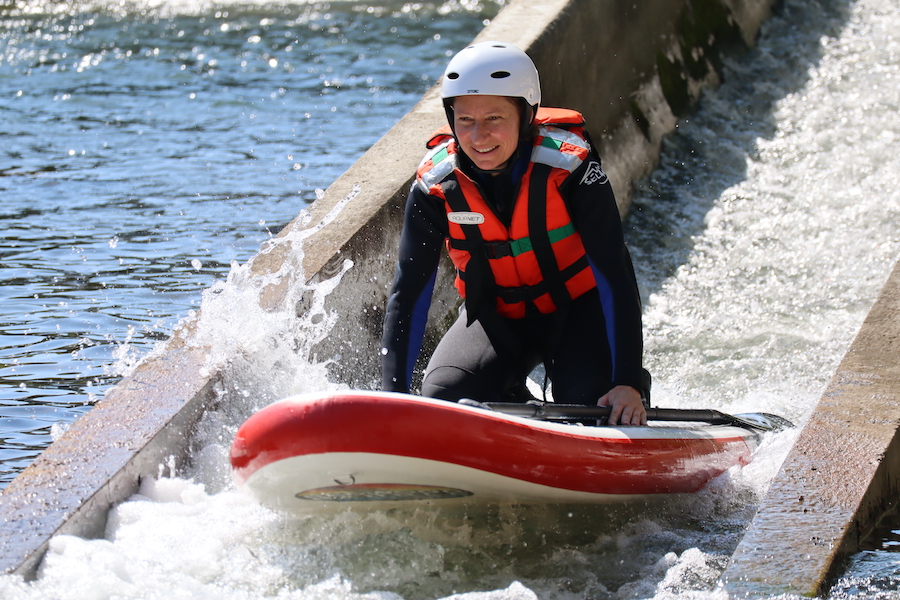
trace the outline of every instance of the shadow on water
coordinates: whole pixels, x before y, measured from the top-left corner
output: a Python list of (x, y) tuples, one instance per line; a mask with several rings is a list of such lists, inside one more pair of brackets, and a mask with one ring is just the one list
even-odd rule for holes
[(896, 598), (900, 588), (900, 507), (896, 507), (884, 516), (878, 526), (861, 545), (860, 551), (847, 561), (845, 574), (830, 590), (829, 597), (835, 600), (846, 600), (852, 598)]
[(772, 18), (762, 25), (756, 46), (742, 55), (725, 60), (720, 88), (705, 93), (695, 111), (679, 120), (678, 129), (664, 140), (659, 165), (649, 176), (635, 183), (635, 193), (631, 210), (624, 223), (626, 240), (632, 253), (644, 303), (689, 258), (694, 246), (693, 239), (705, 230), (705, 217), (725, 190), (747, 180), (747, 163), (758, 159), (758, 139), (772, 139), (776, 134), (775, 111), (780, 100), (804, 87), (809, 79), (809, 72), (822, 60), (821, 38), (838, 36), (850, 18), (851, 0), (786, 0), (779, 3)]

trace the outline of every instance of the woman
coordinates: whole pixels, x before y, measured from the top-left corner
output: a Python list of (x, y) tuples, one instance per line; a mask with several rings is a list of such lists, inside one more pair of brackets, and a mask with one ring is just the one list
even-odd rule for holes
[(536, 365), (545, 365), (555, 402), (611, 406), (609, 424), (647, 424), (643, 399), (642, 336), (640, 299), (613, 192), (576, 111), (540, 108), (540, 84), (535, 66), (525, 53), (508, 43), (483, 42), (464, 49), (449, 62), (440, 88), (450, 127), (432, 138), (407, 202), (398, 265), (387, 307), (383, 338), (383, 390), (408, 393), (411, 376), (420, 349), (442, 246), (445, 242), (457, 270), (456, 286), (466, 302), (463, 311), (436, 348), (424, 375), (421, 395), (453, 401), (468, 398), (480, 401), (524, 401), (530, 397), (523, 382)]

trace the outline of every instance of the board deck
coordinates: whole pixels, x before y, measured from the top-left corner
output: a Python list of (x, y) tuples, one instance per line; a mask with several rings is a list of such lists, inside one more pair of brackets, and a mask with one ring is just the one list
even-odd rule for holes
[(649, 495), (692, 493), (731, 467), (749, 463), (758, 438), (752, 431), (735, 426), (686, 423), (633, 427), (595, 427), (534, 420), (458, 404), (387, 392), (346, 391), (296, 396), (274, 403), (250, 417), (239, 429), (230, 452), (235, 483), (266, 505), (282, 509), (308, 510), (314, 505), (380, 505), (407, 501), (548, 503), (619, 502)]

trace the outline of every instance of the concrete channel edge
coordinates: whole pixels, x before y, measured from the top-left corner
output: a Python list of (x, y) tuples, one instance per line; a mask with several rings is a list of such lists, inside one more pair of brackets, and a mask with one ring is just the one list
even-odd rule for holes
[(884, 514), (900, 500), (900, 315), (900, 261), (894, 267), (884, 287), (773, 482), (721, 579), (732, 596), (796, 594), (823, 597), (839, 573), (847, 556), (858, 551)]

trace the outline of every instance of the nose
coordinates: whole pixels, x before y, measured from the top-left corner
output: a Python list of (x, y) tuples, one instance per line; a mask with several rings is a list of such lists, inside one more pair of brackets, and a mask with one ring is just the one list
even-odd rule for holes
[(486, 137), (488, 129), (483, 123), (476, 121), (473, 125), (471, 132), (471, 136), (474, 143), (478, 141), (483, 137)]

